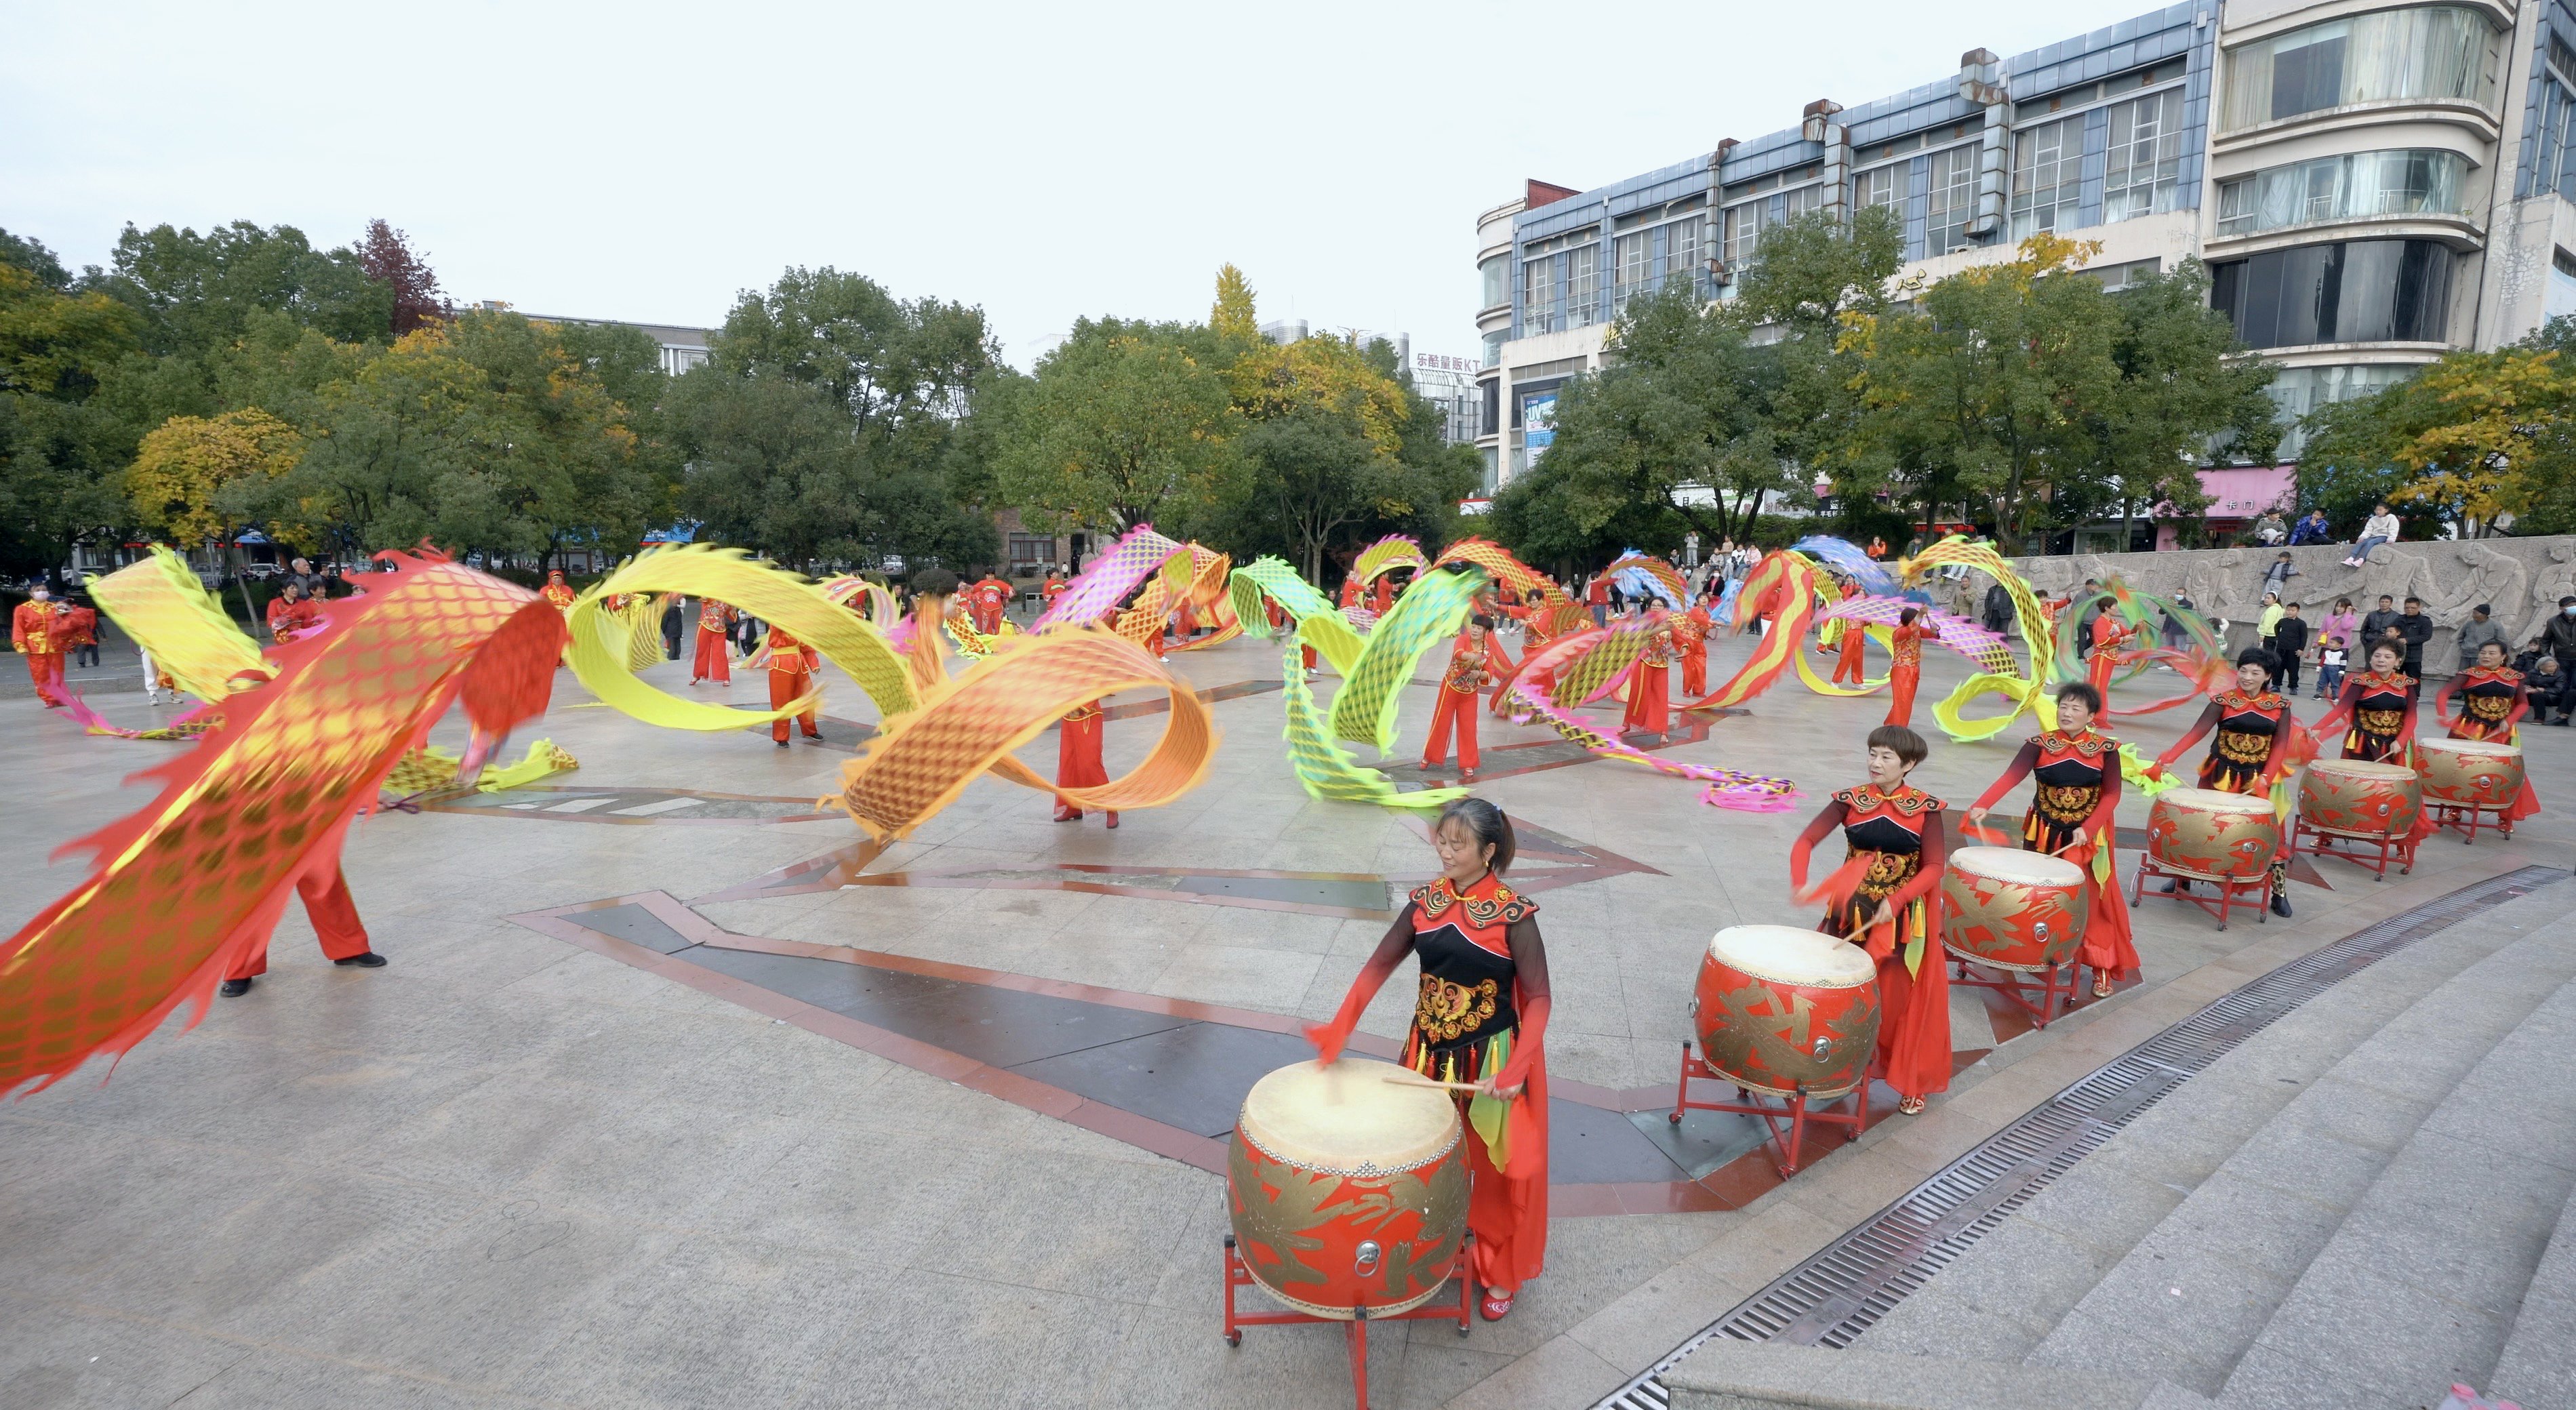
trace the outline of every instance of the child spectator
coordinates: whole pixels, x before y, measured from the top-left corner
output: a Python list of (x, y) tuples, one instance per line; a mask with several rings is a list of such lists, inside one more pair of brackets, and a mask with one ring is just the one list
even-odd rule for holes
[(2337, 697), (2344, 676), (2346, 659), (2345, 638), (2338, 634), (2326, 638), (2321, 650), (2316, 696), (2322, 700)]

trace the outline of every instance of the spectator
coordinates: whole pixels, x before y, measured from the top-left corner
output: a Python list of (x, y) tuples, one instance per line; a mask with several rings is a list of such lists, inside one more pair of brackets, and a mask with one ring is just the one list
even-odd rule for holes
[(2363, 617), (2360, 626), (2360, 638), (2362, 642), (2375, 643), (2384, 637), (2399, 615), (2394, 609), (2394, 600), (2390, 595), (2382, 594), (2378, 599), (2378, 608)]
[(660, 624), (666, 650), (666, 660), (680, 660), (681, 645), (687, 622), (680, 595), (672, 594), (666, 598)]
[(2576, 682), (2576, 596), (2562, 596), (2559, 600), (2559, 613), (2549, 618), (2530, 644), (2536, 651), (2555, 659), (2560, 670), (2567, 673), (2571, 682)]
[(2464, 671), (2476, 665), (2479, 648), (2490, 643), (2497, 645), (2509, 659), (2513, 652), (2504, 632), (2491, 621), (2491, 604), (2482, 603), (2474, 606), (2471, 620), (2460, 628), (2458, 643), (2459, 668)]
[(2275, 650), (2274, 639), (2277, 624), (2284, 616), (2284, 609), (2277, 594), (2267, 592), (2264, 596), (2262, 606), (2256, 624), (2258, 639), (2265, 650)]
[[(2160, 634), (2164, 646), (2168, 649), (2180, 649), (2188, 634), (2187, 628), (2176, 612), (2169, 610), (2164, 613)], [(2173, 607), (2185, 611), (2196, 610), (2190, 598), (2184, 594), (2177, 594), (2173, 600)]]
[(2353, 640), (2360, 626), (2349, 598), (2338, 598), (2332, 608), (2321, 619), (2317, 625), (2320, 636), (2338, 638), (2347, 643)]
[(1605, 576), (1595, 575), (1588, 582), (1584, 590), (1584, 600), (1596, 625), (1605, 627), (1611, 600), (1611, 586)]
[[(2576, 678), (2561, 667), (2557, 657), (2542, 654), (2524, 678), (2532, 723), (2565, 726), (2576, 711)], [(2549, 718), (2554, 710), (2558, 718)]]
[(326, 597), (324, 580), (313, 571), (308, 559), (299, 556), (292, 559), (283, 581), (298, 586), (305, 601), (318, 601)]
[(2280, 664), (2275, 686), (2286, 696), (2296, 697), (2302, 660), (2309, 643), (2309, 624), (2302, 618), (2300, 604), (2292, 601), (2282, 605), (2271, 634), (2271, 644)]
[(2293, 546), (2328, 543), (2331, 539), (2331, 534), (2325, 517), (2321, 510), (2312, 510), (2293, 526), (2289, 542)]
[(2420, 691), (2424, 650), (2433, 630), (2433, 620), (2423, 614), (2421, 600), (2410, 595), (2405, 601), (2403, 612), (2391, 627), (2404, 643), (2404, 671), (2418, 683), (2416, 688)]
[(2088, 577), (2075, 597), (2080, 615), (2076, 626), (2075, 641), (2079, 659), (2090, 658), (2093, 638), (2093, 620), (2098, 614), (2098, 604), (2095, 600), (2101, 591), (2097, 580)]
[(2373, 512), (2347, 558), (2343, 561), (2343, 566), (2358, 567), (2363, 565), (2370, 550), (2382, 544), (2397, 541), (2401, 531), (2400, 522), (2384, 501), (2375, 503)]
[(1984, 597), (1981, 612), (1983, 626), (1988, 630), (2000, 634), (2007, 630), (2014, 613), (2014, 606), (2010, 592), (1999, 581), (1991, 584)]
[(2331, 699), (2339, 694), (2346, 667), (2346, 637), (2338, 634), (2326, 637), (2319, 656), (2319, 672), (2316, 696), (2321, 699)]
[(2289, 579), (2301, 575), (2294, 565), (2292, 555), (2284, 550), (2267, 570), (2263, 586), (2264, 591), (2278, 595), (2286, 602), (2288, 598), (2287, 583)]
[(2266, 512), (2258, 518), (2255, 528), (2256, 541), (2265, 546), (2279, 546), (2286, 542), (2289, 532), (2276, 508)]

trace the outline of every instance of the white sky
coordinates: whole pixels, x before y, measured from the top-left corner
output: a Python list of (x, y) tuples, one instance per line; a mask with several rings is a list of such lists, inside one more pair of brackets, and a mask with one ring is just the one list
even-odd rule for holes
[(104, 262), (122, 224), (292, 223), (323, 246), (352, 242), (375, 215), (406, 231), (457, 300), (498, 298), (531, 312), (714, 326), (740, 289), (766, 285), (788, 264), (830, 265), (871, 275), (903, 298), (930, 294), (983, 306), (1010, 361), (1025, 366), (1082, 314), (1203, 318), (1220, 262), (1247, 270), (1264, 316), (1412, 334), (1416, 351), (1475, 356), (1474, 217), (1536, 177), (1584, 189), (1790, 125), (1811, 98), (1855, 103), (1955, 74), (1958, 53), (1982, 45), (2006, 56), (2145, 12), (2143, 1), (1594, 6), (1579, 4), (914, 4), (534, 5), (45, 4), (0, 0), (0, 227), (43, 240), (73, 266)]

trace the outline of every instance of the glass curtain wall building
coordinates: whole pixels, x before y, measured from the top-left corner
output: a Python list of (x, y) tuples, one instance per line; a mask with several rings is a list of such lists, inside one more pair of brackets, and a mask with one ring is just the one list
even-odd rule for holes
[(2495, 348), (2576, 307), (2576, 0), (2395, 5), (2376, 0), (2249, 4), (2193, 0), (2007, 58), (1970, 48), (1950, 77), (1861, 103), (1810, 102), (1796, 124), (1587, 190), (1538, 181), (1478, 218), (1482, 305), (1477, 440), (1498, 483), (1544, 456), (1556, 394), (1567, 379), (1599, 366), (1609, 325), (1638, 294), (1683, 282), (1710, 299), (1727, 299), (1770, 229), (1807, 213), (1892, 207), (1903, 221), (1908, 274), (1934, 279), (2012, 255), (2017, 242), (2042, 231), (2103, 244), (2090, 269), (2114, 290), (2197, 257), (2209, 268), (2212, 305), (2231, 318), (2249, 350), (2284, 369), (2273, 391), (2286, 419), (2397, 382), (2450, 348)]

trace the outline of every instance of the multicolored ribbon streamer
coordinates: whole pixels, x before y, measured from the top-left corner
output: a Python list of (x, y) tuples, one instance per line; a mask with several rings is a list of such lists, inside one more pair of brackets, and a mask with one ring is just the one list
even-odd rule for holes
[(1351, 575), (1364, 587), (1374, 583), (1379, 577), (1401, 568), (1411, 569), (1419, 578), (1430, 565), (1417, 540), (1405, 535), (1389, 535), (1363, 548), (1353, 561)]
[[(1787, 809), (1799, 796), (1790, 780), (1674, 761), (1639, 750), (1576, 715), (1559, 701), (1566, 698), (1601, 699), (1631, 676), (1661, 618), (1658, 613), (1652, 618), (1617, 623), (1608, 629), (1593, 628), (1552, 641), (1531, 654), (1520, 675), (1507, 691), (1515, 718), (1543, 720), (1562, 737), (1599, 756), (1640, 765), (1666, 775), (1704, 782), (1703, 803), (1732, 810), (1769, 812)], [(1551, 679), (1553, 688), (1542, 689), (1533, 682)]]
[(1851, 620), (1892, 627), (1901, 623), (1904, 612), (1910, 610), (1918, 613), (1918, 625), (1928, 626), (1937, 642), (1972, 661), (1985, 671), (2011, 671), (2018, 665), (2005, 638), (1968, 619), (1940, 611), (1906, 598), (1866, 595), (1843, 600), (1822, 612), (1824, 620)]
[(1096, 554), (1043, 612), (1029, 630), (1040, 635), (1059, 628), (1097, 624), (1144, 581), (1160, 572), (1174, 556), (1186, 552), (1184, 545), (1154, 531), (1150, 525), (1140, 525), (1126, 533), (1106, 551)]
[(206, 701), (221, 701), (233, 692), (259, 684), (275, 673), (259, 647), (216, 603), (187, 564), (167, 547), (155, 544), (145, 558), (90, 583), (91, 599), (150, 656), (154, 669), (168, 675), (180, 688)]
[[(1904, 563), (1907, 580), (1917, 580), (1931, 568), (1956, 565), (1983, 572), (2005, 588), (2015, 608), (2016, 618), (2029, 663), (2027, 675), (2018, 669), (1984, 671), (1972, 676), (1931, 708), (1934, 721), (1953, 739), (1963, 742), (1991, 738), (2009, 727), (2022, 713), (2041, 709), (2055, 668), (2050, 618), (2030, 587), (1991, 546), (1951, 534)], [(1971, 720), (1963, 712), (1967, 705), (1987, 694), (2002, 695), (2012, 707), (2006, 714)]]
[(1603, 571), (1628, 597), (1656, 597), (1675, 610), (1687, 608), (1689, 597), (1687, 585), (1676, 569), (1663, 559), (1630, 550)]
[(59, 1080), (96, 1053), (123, 1053), (150, 1034), (180, 1003), (193, 1001), (201, 1019), (218, 980), (266, 938), (307, 868), (331, 864), (353, 815), (374, 802), (379, 784), (454, 701), (462, 700), (474, 732), (464, 766), (477, 769), (503, 732), (544, 711), (564, 639), (564, 617), (532, 592), (427, 553), (386, 555), (398, 569), (362, 598), (341, 601), (327, 626), (274, 652), (278, 675), (266, 685), (224, 698), (221, 724), (190, 751), (148, 773), (164, 782), (161, 794), (139, 811), (64, 848), (96, 859), (91, 875), (0, 945), (0, 1093)]

